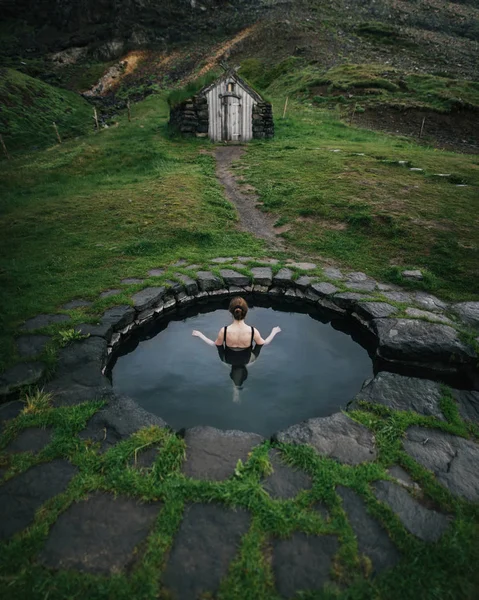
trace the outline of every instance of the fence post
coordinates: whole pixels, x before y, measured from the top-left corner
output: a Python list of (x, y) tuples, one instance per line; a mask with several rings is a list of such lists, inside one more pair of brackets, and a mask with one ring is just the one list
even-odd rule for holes
[(128, 99), (127, 102), (128, 121), (129, 122), (131, 122), (131, 112), (130, 103), (130, 99)]
[(422, 121), (422, 122), (419, 135), (419, 139), (421, 139), (422, 136), (425, 123), (426, 117), (424, 117)]
[(356, 110), (356, 105), (355, 103), (353, 110), (352, 115), (351, 113), (350, 121), (349, 125), (351, 126), (352, 125)]
[(55, 122), (53, 122), (53, 127), (55, 131), (58, 141), (59, 144), (62, 144), (62, 142), (57, 126)]
[(284, 107), (283, 116), (282, 118), (284, 119), (286, 115), (286, 111), (287, 111), (289, 97), (286, 97), (285, 103)]
[(8, 152), (7, 148), (3, 139), (3, 137), (0, 133), (0, 142), (2, 146), (4, 153), (7, 159), (10, 159), (10, 156)]
[(99, 130), (99, 124), (97, 110), (95, 106), (93, 109), (94, 113), (94, 117), (96, 125), (96, 128), (98, 132)]

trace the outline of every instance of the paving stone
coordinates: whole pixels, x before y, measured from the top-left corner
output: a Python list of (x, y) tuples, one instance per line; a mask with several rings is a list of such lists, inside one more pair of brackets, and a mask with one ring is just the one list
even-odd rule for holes
[(221, 581), (226, 576), (230, 564), (235, 558), (239, 550), (242, 536), (247, 533), (250, 523), (250, 515), (242, 509), (229, 509), (217, 504), (197, 504), (187, 506), (182, 522), (174, 540), (162, 581), (175, 600), (195, 600), (214, 594), (218, 591)]
[(134, 278), (126, 278), (122, 280), (121, 281), (120, 283), (124, 285), (130, 285), (139, 284), (143, 283), (144, 279)]
[(85, 323), (80, 324), (75, 326), (75, 330), (79, 333), (84, 336), (94, 336), (103, 338), (108, 341), (110, 340), (113, 332), (110, 324), (98, 322), (97, 324)]
[(39, 382), (43, 377), (46, 370), (44, 364), (39, 362), (25, 362), (23, 363), (19, 363), (10, 368), (6, 371), (0, 374), (0, 397), (7, 397), (17, 391), (24, 386), (33, 385)]
[(335, 459), (342, 463), (354, 465), (375, 460), (377, 455), (374, 436), (371, 431), (364, 426), (354, 421), (342, 413), (337, 413), (331, 416), (320, 418), (314, 418), (292, 426), (275, 434), (274, 439), (280, 443), (303, 444), (311, 445), (321, 455)]
[(301, 532), (297, 532), (287, 539), (276, 539), (273, 543), (273, 570), (278, 591), (281, 596), (288, 598), (297, 597), (298, 592), (309, 592), (321, 590), (325, 584), (331, 582), (330, 576), (333, 556), (337, 553), (339, 546), (337, 538), (331, 535), (315, 536), (309, 536)]
[(267, 286), (271, 286), (273, 278), (272, 271), (270, 267), (256, 267), (252, 269), (253, 281), (255, 285)]
[(190, 296), (193, 296), (197, 294), (199, 290), (196, 280), (186, 275), (176, 273), (175, 276), (180, 280), (184, 287), (186, 294)]
[(34, 357), (42, 353), (45, 348), (46, 344), (51, 340), (51, 336), (41, 335), (21, 335), (16, 340), (16, 344), (19, 355), (24, 358), (29, 358)]
[(389, 292), (383, 292), (382, 295), (391, 301), (402, 303), (412, 303), (412, 296), (409, 292), (395, 291)]
[(354, 292), (344, 292), (336, 294), (332, 297), (332, 300), (336, 305), (345, 310), (352, 310), (356, 305), (358, 303), (364, 300), (367, 300), (368, 297), (358, 293)]
[(311, 290), (320, 297), (324, 297), (329, 296), (337, 292), (338, 292), (338, 288), (332, 284), (327, 282), (323, 282), (319, 283), (315, 283), (311, 284)]
[(305, 262), (289, 262), (288, 260), (288, 265), (293, 268), (306, 271), (311, 270), (317, 269), (317, 265), (313, 263)]
[(395, 312), (397, 312), (397, 308), (387, 303), (383, 302), (360, 302), (356, 304), (355, 309), (356, 313), (361, 317), (370, 320), (376, 318), (384, 318), (388, 317)]
[(392, 510), (396, 513), (406, 529), (412, 534), (422, 540), (428, 542), (435, 542), (439, 540), (447, 528), (449, 523), (448, 518), (443, 514), (423, 506), (418, 502), (402, 487), (389, 481), (378, 481), (373, 484), (374, 493), (378, 500), (389, 505)]
[(270, 258), (261, 258), (263, 259), (259, 259), (256, 261), (263, 264), (276, 265), (280, 262), (279, 261), (278, 259)]
[(293, 273), (290, 269), (286, 268), (282, 268), (273, 278), (273, 285), (281, 287), (288, 287), (293, 285)]
[(377, 283), (377, 288), (378, 290), (383, 292), (386, 291), (398, 291), (400, 290), (399, 286), (393, 284), (389, 284)]
[(444, 302), (437, 298), (437, 297), (422, 291), (420, 291), (415, 293), (414, 298), (414, 302), (422, 308), (426, 310), (433, 311), (442, 311), (446, 309), (448, 305)]
[(219, 289), (223, 288), (223, 283), (221, 279), (212, 273), (208, 271), (201, 271), (197, 273), (197, 278), (198, 284), (200, 291), (208, 292)]
[(387, 568), (391, 568), (399, 562), (400, 558), (400, 554), (389, 537), (386, 531), (367, 511), (365, 503), (361, 497), (349, 488), (338, 486), (336, 490), (342, 499), (344, 509), (347, 515), (357, 539), (359, 552), (370, 559), (373, 567), (373, 573), (378, 574)]
[(268, 476), (263, 482), (263, 486), (270, 496), (274, 498), (290, 499), (296, 497), (301, 490), (311, 489), (312, 484), (312, 480), (307, 474), (301, 471), (287, 465), (281, 460), (281, 453), (274, 449), (269, 452), (269, 458), (273, 468), (273, 473)]
[(419, 491), (420, 487), (410, 476), (403, 468), (397, 465), (393, 465), (395, 466), (390, 467), (387, 471), (390, 476), (395, 478), (399, 484), (405, 487), (415, 489)]
[(246, 263), (251, 262), (257, 260), (253, 257), (248, 257), (240, 256), (236, 258), (239, 262)]
[(424, 318), (430, 321), (448, 324), (452, 324), (452, 321), (444, 315), (420, 309), (409, 307), (405, 311), (408, 316), (415, 318)]
[(305, 275), (302, 275), (294, 282), (297, 288), (298, 288), (303, 291), (307, 289), (316, 279), (317, 278)]
[(479, 445), (469, 440), (436, 430), (413, 426), (407, 429), (406, 438), (403, 443), (404, 449), (410, 456), (424, 467), (434, 473), (439, 482), (449, 489), (451, 493), (473, 502), (479, 502), (479, 471), (476, 467), (479, 463)]
[(185, 287), (184, 286), (181, 282), (169, 280), (164, 281), (166, 288), (165, 297), (171, 297), (176, 296), (181, 293), (185, 291)]
[(186, 459), (183, 465), (183, 471), (186, 476), (198, 479), (203, 479), (215, 481), (220, 481), (232, 476), (239, 459), (245, 463), (252, 448), (263, 442), (263, 438), (257, 434), (238, 431), (219, 430), (212, 427), (199, 426), (186, 430), (185, 434), (186, 450)]
[(458, 403), (458, 409), (461, 416), (464, 420), (471, 421), (479, 424), (479, 391), (456, 390), (452, 390), (452, 394), (454, 398)]
[(40, 451), (51, 442), (53, 434), (53, 430), (49, 428), (32, 427), (24, 430), (6, 447), (6, 452), (14, 453), (21, 452), (31, 452), (36, 453)]
[(186, 266), (185, 269), (190, 270), (196, 270), (200, 268), (200, 265), (196, 264), (191, 264), (193, 265)]
[(461, 320), (467, 324), (474, 327), (479, 327), (479, 302), (463, 302), (451, 305), (451, 310), (460, 317)]
[(121, 305), (119, 306), (115, 306), (106, 310), (101, 319), (101, 323), (108, 323), (112, 326), (112, 330), (116, 332), (121, 330), (134, 321), (135, 311), (130, 305)]
[(132, 296), (133, 304), (136, 311), (141, 312), (148, 309), (158, 305), (165, 296), (166, 288), (162, 286), (160, 287), (149, 287), (142, 290), (138, 292)]
[(234, 259), (231, 257), (220, 257), (209, 260), (211, 263), (222, 264), (232, 262)]
[(119, 294), (123, 291), (119, 289), (110, 289), (101, 293), (99, 297), (102, 299), (114, 296)]
[(153, 426), (166, 427), (167, 425), (161, 418), (141, 408), (135, 401), (128, 397), (124, 396), (116, 396), (111, 399), (109, 403), (92, 417), (84, 430), (80, 432), (79, 437), (82, 439), (100, 443), (100, 451), (103, 452), (107, 450), (118, 442), (129, 437), (141, 428)]
[(73, 570), (98, 574), (118, 574), (123, 569), (133, 563), (136, 558), (135, 547), (145, 540), (153, 526), (161, 506), (159, 503), (140, 503), (136, 500), (123, 496), (115, 497), (107, 493), (95, 492), (87, 499), (75, 503), (59, 516), (52, 528), (44, 547), (39, 556), (39, 561), (48, 568)]
[(165, 273), (165, 269), (163, 268), (156, 268), (148, 271), (148, 275), (151, 277), (160, 277)]
[(77, 299), (66, 303), (61, 308), (65, 310), (70, 310), (78, 308), (87, 307), (91, 306), (92, 302), (81, 299)]
[(473, 349), (460, 340), (457, 330), (447, 325), (432, 323), (420, 320), (410, 319), (373, 319), (373, 325), (379, 340), (378, 355), (387, 359), (400, 360), (406, 362), (415, 362), (442, 364), (449, 368), (454, 364), (464, 364), (471, 363), (475, 358), (475, 353)]
[(368, 281), (368, 277), (365, 273), (361, 272), (353, 272), (348, 274), (347, 275), (346, 277), (348, 282), (353, 282), (357, 283), (364, 282)]
[(403, 271), (402, 272), (402, 276), (406, 279), (412, 280), (421, 281), (425, 278), (420, 270), (405, 270)]
[(6, 422), (17, 417), (24, 408), (24, 403), (18, 400), (16, 400), (1, 404), (0, 405), (0, 431)]
[(70, 319), (69, 315), (57, 314), (50, 315), (46, 314), (42, 314), (37, 316), (26, 321), (21, 329), (24, 331), (31, 331), (47, 327), (53, 324), (61, 323), (69, 321)]
[(338, 268), (332, 267), (327, 267), (322, 269), (325, 276), (329, 278), (329, 279), (338, 280), (344, 279), (344, 277), (342, 273)]
[(50, 462), (33, 467), (21, 474), (9, 480), (0, 487), (0, 505), (2, 509), (2, 517), (0, 521), (0, 539), (6, 539), (30, 525), (38, 508), (51, 498), (63, 492), (72, 478), (77, 472), (77, 468), (63, 460), (57, 459)]
[(434, 381), (404, 376), (385, 371), (377, 374), (373, 379), (368, 381), (354, 399), (350, 407), (358, 409), (358, 402), (365, 401), (370, 403), (383, 405), (394, 410), (413, 411), (426, 416), (433, 416), (441, 420), (445, 420), (440, 407), (440, 403), (442, 395), (440, 384)]
[(171, 266), (176, 267), (181, 267), (188, 264), (186, 259), (180, 259)]
[(376, 288), (376, 281), (349, 282), (344, 282), (345, 287), (349, 289), (354, 291), (367, 292), (373, 292)]
[(237, 272), (231, 269), (221, 269), (220, 273), (226, 285), (232, 285), (241, 287), (249, 285), (252, 282), (250, 277)]

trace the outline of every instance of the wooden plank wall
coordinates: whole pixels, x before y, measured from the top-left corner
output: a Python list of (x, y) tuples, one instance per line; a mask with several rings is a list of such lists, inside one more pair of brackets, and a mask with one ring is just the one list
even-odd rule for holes
[[(207, 93), (209, 116), (209, 137), (214, 141), (222, 141), (222, 115), (220, 94), (227, 94), (228, 79), (220, 82)], [(234, 93), (240, 96), (240, 102), (242, 106), (242, 136), (240, 141), (247, 141), (251, 140), (253, 136), (252, 121), (252, 111), (253, 107), (256, 103), (255, 99), (237, 82), (233, 81), (235, 85)]]

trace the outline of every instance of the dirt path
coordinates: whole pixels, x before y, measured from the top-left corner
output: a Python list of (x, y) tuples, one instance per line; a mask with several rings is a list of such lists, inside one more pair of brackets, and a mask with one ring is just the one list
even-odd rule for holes
[(258, 197), (251, 193), (246, 193), (231, 170), (232, 163), (239, 159), (245, 151), (243, 147), (231, 145), (233, 146), (219, 146), (216, 150), (215, 154), (217, 166), (216, 167), (216, 173), (219, 180), (224, 187), (226, 196), (235, 206), (238, 212), (240, 220), (240, 227), (256, 236), (265, 240), (269, 243), (272, 249), (280, 250), (284, 248), (283, 241), (279, 238), (273, 226), (274, 222), (273, 218), (260, 211), (256, 206)]

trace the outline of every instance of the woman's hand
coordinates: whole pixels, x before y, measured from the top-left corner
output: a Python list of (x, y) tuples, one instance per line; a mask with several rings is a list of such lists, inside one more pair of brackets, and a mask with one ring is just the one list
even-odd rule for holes
[(278, 326), (277, 326), (273, 328), (272, 331), (273, 334), (276, 335), (282, 331), (280, 327)]
[(197, 330), (193, 330), (192, 335), (196, 337), (201, 337), (201, 332), (200, 332)]

